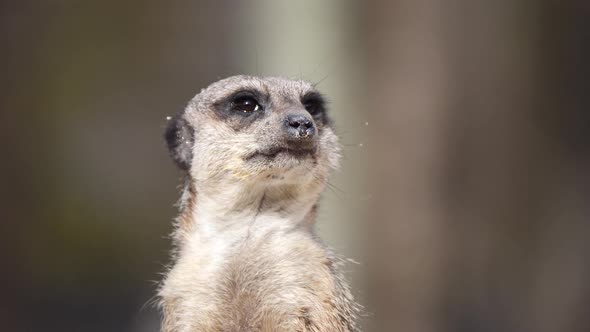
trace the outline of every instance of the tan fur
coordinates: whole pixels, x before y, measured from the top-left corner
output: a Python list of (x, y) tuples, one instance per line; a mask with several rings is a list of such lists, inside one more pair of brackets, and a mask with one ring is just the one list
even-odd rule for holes
[[(301, 95), (314, 89), (309, 83), (275, 78), (261, 78), (237, 76), (215, 83), (195, 97), (182, 115), (194, 130), (194, 141), (191, 146), (193, 156), (180, 203), (181, 211), (174, 236), (176, 248), (173, 265), (166, 275), (159, 292), (163, 315), (162, 332), (221, 331), (225, 332), (290, 331), (330, 331), (339, 332), (358, 331), (354, 322), (356, 308), (347, 285), (338, 269), (342, 263), (313, 233), (318, 198), (326, 183), (330, 171), (337, 166), (339, 146), (330, 126), (316, 123), (319, 128), (318, 150), (313, 157), (301, 160), (288, 158), (251, 162), (245, 156), (260, 148), (276, 144), (282, 116), (288, 111), (302, 106), (297, 103)], [(268, 117), (244, 128), (233, 118), (222, 120), (213, 110), (217, 102), (234, 91), (247, 88), (264, 91), (270, 97)]]

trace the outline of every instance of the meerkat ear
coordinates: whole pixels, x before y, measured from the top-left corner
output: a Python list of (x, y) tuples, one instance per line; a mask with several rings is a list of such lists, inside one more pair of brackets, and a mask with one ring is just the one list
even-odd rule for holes
[(194, 141), (194, 130), (184, 117), (185, 112), (184, 111), (177, 114), (169, 120), (164, 136), (169, 150), (170, 155), (180, 169), (188, 171), (190, 168), (193, 154), (192, 152), (192, 148)]

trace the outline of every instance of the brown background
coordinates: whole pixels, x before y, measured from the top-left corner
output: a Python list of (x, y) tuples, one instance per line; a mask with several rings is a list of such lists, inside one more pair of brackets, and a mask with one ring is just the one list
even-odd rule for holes
[(364, 330), (418, 332), (453, 331), (590, 331), (590, 93), (590, 7), (586, 1), (470, 1), (466, 0), (324, 1), (49, 1), (4, 1), (0, 3), (0, 115), (2, 152), (0, 199), (1, 317), (2, 331), (158, 331), (158, 315), (149, 303), (168, 258), (170, 222), (174, 216), (179, 174), (168, 157), (161, 137), (166, 117), (181, 109), (196, 92), (218, 78), (238, 73), (285, 76), (312, 80), (328, 95), (344, 149), (344, 162), (323, 199), (318, 228), (323, 237), (340, 252), (359, 262), (348, 267), (356, 296), (365, 307)]

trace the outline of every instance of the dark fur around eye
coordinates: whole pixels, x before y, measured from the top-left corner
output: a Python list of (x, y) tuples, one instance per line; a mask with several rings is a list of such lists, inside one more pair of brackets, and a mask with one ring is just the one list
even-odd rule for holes
[(329, 124), (329, 119), (327, 115), (326, 108), (326, 101), (320, 93), (316, 92), (311, 92), (304, 95), (301, 99), (301, 103), (310, 114), (317, 120), (321, 120), (325, 124)]
[(233, 112), (250, 113), (264, 110), (255, 97), (250, 95), (242, 95), (234, 98), (231, 104), (231, 108)]
[(220, 119), (227, 119), (236, 117), (245, 118), (251, 118), (264, 113), (264, 106), (267, 99), (263, 94), (255, 90), (241, 90), (225, 97), (214, 103), (214, 108)]
[(301, 102), (309, 113), (312, 115), (317, 115), (325, 111), (325, 101), (319, 93), (312, 92), (307, 94), (301, 98)]

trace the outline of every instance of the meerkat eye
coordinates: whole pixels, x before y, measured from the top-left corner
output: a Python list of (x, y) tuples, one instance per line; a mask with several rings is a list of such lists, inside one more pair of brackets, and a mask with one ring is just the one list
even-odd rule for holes
[(315, 93), (312, 93), (302, 98), (302, 103), (306, 110), (313, 116), (317, 115), (323, 112), (324, 110), (324, 101), (321, 96)]
[(240, 96), (233, 100), (232, 105), (232, 110), (236, 112), (246, 113), (250, 113), (262, 110), (262, 106), (258, 103), (256, 99), (250, 96)]
[(319, 108), (317, 103), (313, 101), (307, 101), (307, 102), (303, 104), (305, 108), (311, 115), (315, 115), (319, 113)]

